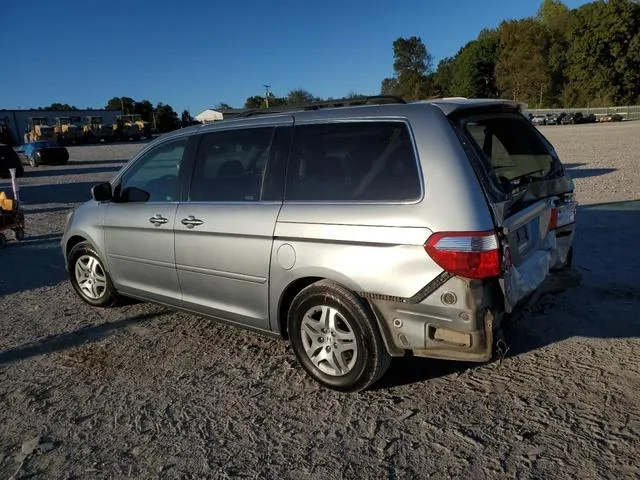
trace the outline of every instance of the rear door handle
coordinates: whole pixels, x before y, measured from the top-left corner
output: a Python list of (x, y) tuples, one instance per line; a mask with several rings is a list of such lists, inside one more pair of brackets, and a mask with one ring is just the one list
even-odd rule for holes
[(204, 222), (201, 220), (196, 218), (192, 215), (190, 215), (186, 218), (183, 218), (180, 222), (188, 228), (194, 228), (195, 226), (202, 225)]
[(163, 217), (159, 214), (157, 214), (150, 218), (149, 217), (149, 221), (155, 225), (156, 227), (161, 225), (164, 224), (168, 223), (168, 219), (164, 217)]

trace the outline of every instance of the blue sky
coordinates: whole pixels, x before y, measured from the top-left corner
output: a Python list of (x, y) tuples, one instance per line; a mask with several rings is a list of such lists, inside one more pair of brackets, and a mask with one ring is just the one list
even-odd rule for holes
[[(0, 0), (1, 39), (3, 73), (0, 77), (0, 108), (31, 108), (58, 102), (101, 109), (112, 96), (125, 96), (170, 104), (179, 112), (186, 108), (194, 114), (221, 101), (240, 108), (248, 96), (264, 93), (262, 84), (269, 83), (275, 95), (283, 95), (295, 88), (303, 88), (320, 97), (341, 97), (350, 92), (378, 94), (382, 79), (392, 75), (392, 42), (399, 36), (419, 35), (437, 62), (444, 57), (454, 55), (465, 43), (475, 38), (482, 28), (497, 26), (503, 19), (516, 19), (534, 15), (542, 0), (509, 0), (385, 1), (373, 0), (275, 1), (239, 0), (226, 2), (211, 0), (102, 1)], [(583, 0), (564, 0), (567, 6), (574, 8), (587, 2)]]

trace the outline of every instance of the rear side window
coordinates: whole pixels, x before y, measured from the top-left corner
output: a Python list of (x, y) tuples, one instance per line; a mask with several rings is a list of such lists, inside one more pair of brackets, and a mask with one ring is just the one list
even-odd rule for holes
[(274, 131), (274, 127), (222, 131), (203, 135), (197, 156), (195, 170), (191, 185), (189, 197), (190, 201), (199, 202), (254, 202), (260, 200), (260, 196), (263, 176), (270, 153), (271, 143)]
[(405, 122), (346, 122), (339, 123), (296, 126), (287, 176), (285, 200), (292, 201), (409, 201), (419, 199), (421, 194), (420, 176), (409, 130)]
[(524, 120), (510, 116), (481, 118), (465, 122), (465, 129), (484, 158), (487, 168), (497, 181), (503, 185), (511, 185), (525, 179), (533, 180), (543, 178), (556, 170), (558, 164), (551, 151), (544, 143), (533, 127)]

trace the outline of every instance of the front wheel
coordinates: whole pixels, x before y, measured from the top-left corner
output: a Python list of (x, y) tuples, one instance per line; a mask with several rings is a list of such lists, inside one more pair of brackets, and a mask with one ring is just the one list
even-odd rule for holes
[(304, 289), (294, 298), (288, 314), (288, 330), (292, 347), (298, 361), (313, 379), (328, 388), (344, 392), (355, 392), (365, 389), (379, 379), (389, 367), (391, 358), (386, 350), (372, 314), (365, 303), (353, 293), (340, 285), (330, 281), (324, 280), (315, 283)]
[(110, 307), (115, 306), (120, 302), (120, 298), (115, 289), (108, 273), (104, 267), (102, 261), (95, 250), (89, 242), (81, 242), (72, 248), (68, 258), (68, 265), (70, 278), (72, 285), (79, 296), (87, 303), (93, 306), (102, 307)]

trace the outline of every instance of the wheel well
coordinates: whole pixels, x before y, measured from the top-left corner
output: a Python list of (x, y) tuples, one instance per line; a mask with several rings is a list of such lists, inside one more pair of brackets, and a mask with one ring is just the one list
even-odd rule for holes
[(294, 299), (298, 293), (308, 286), (323, 279), (322, 277), (305, 277), (296, 280), (289, 284), (281, 296), (278, 311), (278, 317), (279, 331), (281, 336), (286, 339), (288, 338), (287, 323), (287, 316), (289, 309)]
[(65, 251), (67, 256), (68, 256), (72, 248), (78, 244), (86, 240), (86, 239), (80, 236), (72, 236), (67, 242)]

